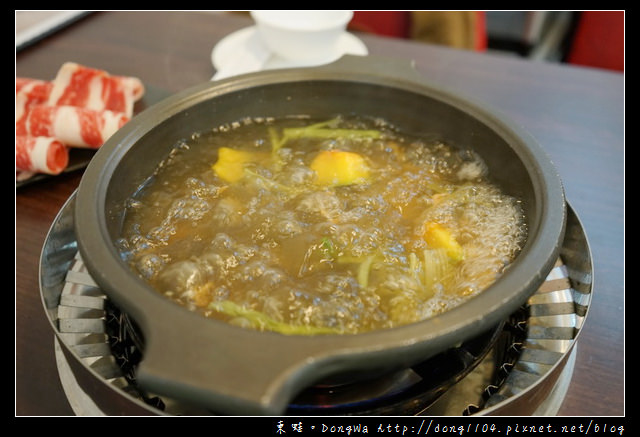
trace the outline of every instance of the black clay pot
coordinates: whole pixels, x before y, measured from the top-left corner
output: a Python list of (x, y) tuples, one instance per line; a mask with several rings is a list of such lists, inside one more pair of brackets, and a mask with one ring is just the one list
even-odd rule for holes
[[(542, 283), (556, 261), (564, 233), (566, 206), (561, 181), (552, 163), (532, 137), (493, 110), (426, 82), (408, 65), (391, 60), (368, 57), (346, 57), (331, 65), (311, 68), (266, 71), (200, 85), (168, 98), (138, 115), (106, 142), (89, 164), (77, 192), (74, 222), (79, 249), (90, 274), (109, 297), (138, 323), (145, 340), (144, 357), (138, 368), (138, 382), (149, 391), (198, 404), (222, 414), (281, 414), (291, 399), (302, 389), (318, 381), (346, 374), (373, 374), (413, 365), (493, 327), (526, 302)], [(483, 157), (493, 178), (507, 193), (521, 198), (528, 222), (529, 236), (518, 258), (493, 286), (453, 310), (427, 320), (397, 328), (354, 335), (294, 336), (244, 329), (202, 317), (166, 299), (137, 277), (121, 259), (113, 242), (119, 237), (125, 202), (178, 141), (196, 132), (248, 117), (281, 116), (304, 113), (318, 119), (341, 113), (356, 113), (384, 118), (405, 131), (439, 136), (454, 144), (471, 148)]]

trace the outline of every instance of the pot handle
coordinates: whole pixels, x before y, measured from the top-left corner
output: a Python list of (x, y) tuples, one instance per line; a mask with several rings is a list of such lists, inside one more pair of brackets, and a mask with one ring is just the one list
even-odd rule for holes
[[(312, 383), (327, 370), (314, 356), (318, 355), (303, 338), (239, 328), (194, 314), (184, 314), (177, 318), (173, 311), (171, 323), (166, 323), (167, 319), (160, 317), (152, 325), (143, 330), (145, 341), (143, 359), (138, 366), (136, 378), (140, 386), (152, 393), (183, 401), (188, 405), (202, 407), (215, 414), (234, 415), (281, 415), (298, 392)], [(180, 326), (190, 328), (187, 338)]]

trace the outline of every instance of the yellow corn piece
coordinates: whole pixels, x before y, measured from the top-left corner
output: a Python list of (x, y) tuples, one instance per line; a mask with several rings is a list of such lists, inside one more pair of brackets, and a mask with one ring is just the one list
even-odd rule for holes
[(338, 150), (329, 150), (327, 151), (321, 151), (313, 160), (310, 167), (317, 174), (316, 183), (321, 185), (332, 186), (341, 186), (367, 182), (370, 173), (369, 169), (363, 157), (357, 153)]
[(423, 237), (432, 249), (444, 249), (450, 258), (456, 261), (462, 260), (464, 256), (462, 248), (447, 228), (438, 223), (433, 222), (429, 222), (425, 224)]
[(244, 168), (246, 164), (257, 161), (257, 157), (256, 154), (248, 151), (237, 150), (225, 147), (221, 147), (218, 152), (218, 160), (212, 167), (217, 176), (228, 182), (236, 182), (244, 176)]

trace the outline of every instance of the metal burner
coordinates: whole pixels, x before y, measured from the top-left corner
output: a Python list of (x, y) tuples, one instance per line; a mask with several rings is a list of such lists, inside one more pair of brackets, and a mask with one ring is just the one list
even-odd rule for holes
[[(591, 299), (592, 277), (591, 254), (581, 224), (570, 206), (567, 230), (560, 258), (544, 283), (527, 304), (498, 327), (412, 368), (362, 384), (328, 387), (313, 386), (299, 395), (291, 404), (287, 414), (298, 415), (324, 414), (339, 415), (361, 414), (370, 415), (532, 415), (552, 393), (557, 393), (560, 377), (572, 369), (576, 339), (584, 322)], [(56, 353), (62, 383), (77, 414), (138, 415), (146, 414), (179, 415), (211, 415), (210, 411), (144, 392), (135, 383), (135, 368), (141, 357), (143, 346), (133, 322), (112, 305), (88, 273), (78, 253), (73, 232), (73, 195), (61, 210), (46, 239), (41, 258), (41, 290), (43, 302), (56, 336)]]
[(336, 389), (328, 389), (321, 387), (311, 387), (292, 401), (287, 413), (294, 415), (316, 415), (320, 414), (337, 415), (418, 415), (423, 413), (448, 390), (468, 375), (504, 337), (510, 322), (506, 321), (480, 335), (412, 367), (365, 383), (360, 383)]

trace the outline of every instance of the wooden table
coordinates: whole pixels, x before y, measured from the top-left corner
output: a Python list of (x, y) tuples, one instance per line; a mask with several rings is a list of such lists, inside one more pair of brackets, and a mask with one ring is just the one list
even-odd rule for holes
[[(582, 221), (591, 246), (594, 264), (595, 282), (590, 311), (579, 338), (573, 377), (559, 416), (616, 416), (624, 413), (624, 75), (601, 70), (535, 62), (505, 56), (463, 51), (400, 40), (359, 34), (371, 54), (415, 61), (417, 69), (426, 79), (453, 89), (501, 110), (534, 135), (552, 158), (564, 182), (568, 200)], [(234, 14), (179, 12), (104, 12), (92, 14), (16, 54), (16, 75), (51, 80), (63, 62), (73, 61), (116, 73), (140, 77), (150, 86), (172, 92), (209, 80), (215, 72), (211, 62), (211, 50), (221, 38), (252, 23), (247, 17)], [(57, 213), (79, 184), (82, 171), (16, 189), (16, 415), (73, 415), (62, 389), (54, 357), (53, 334), (41, 304), (38, 280), (39, 256), (47, 233)]]

